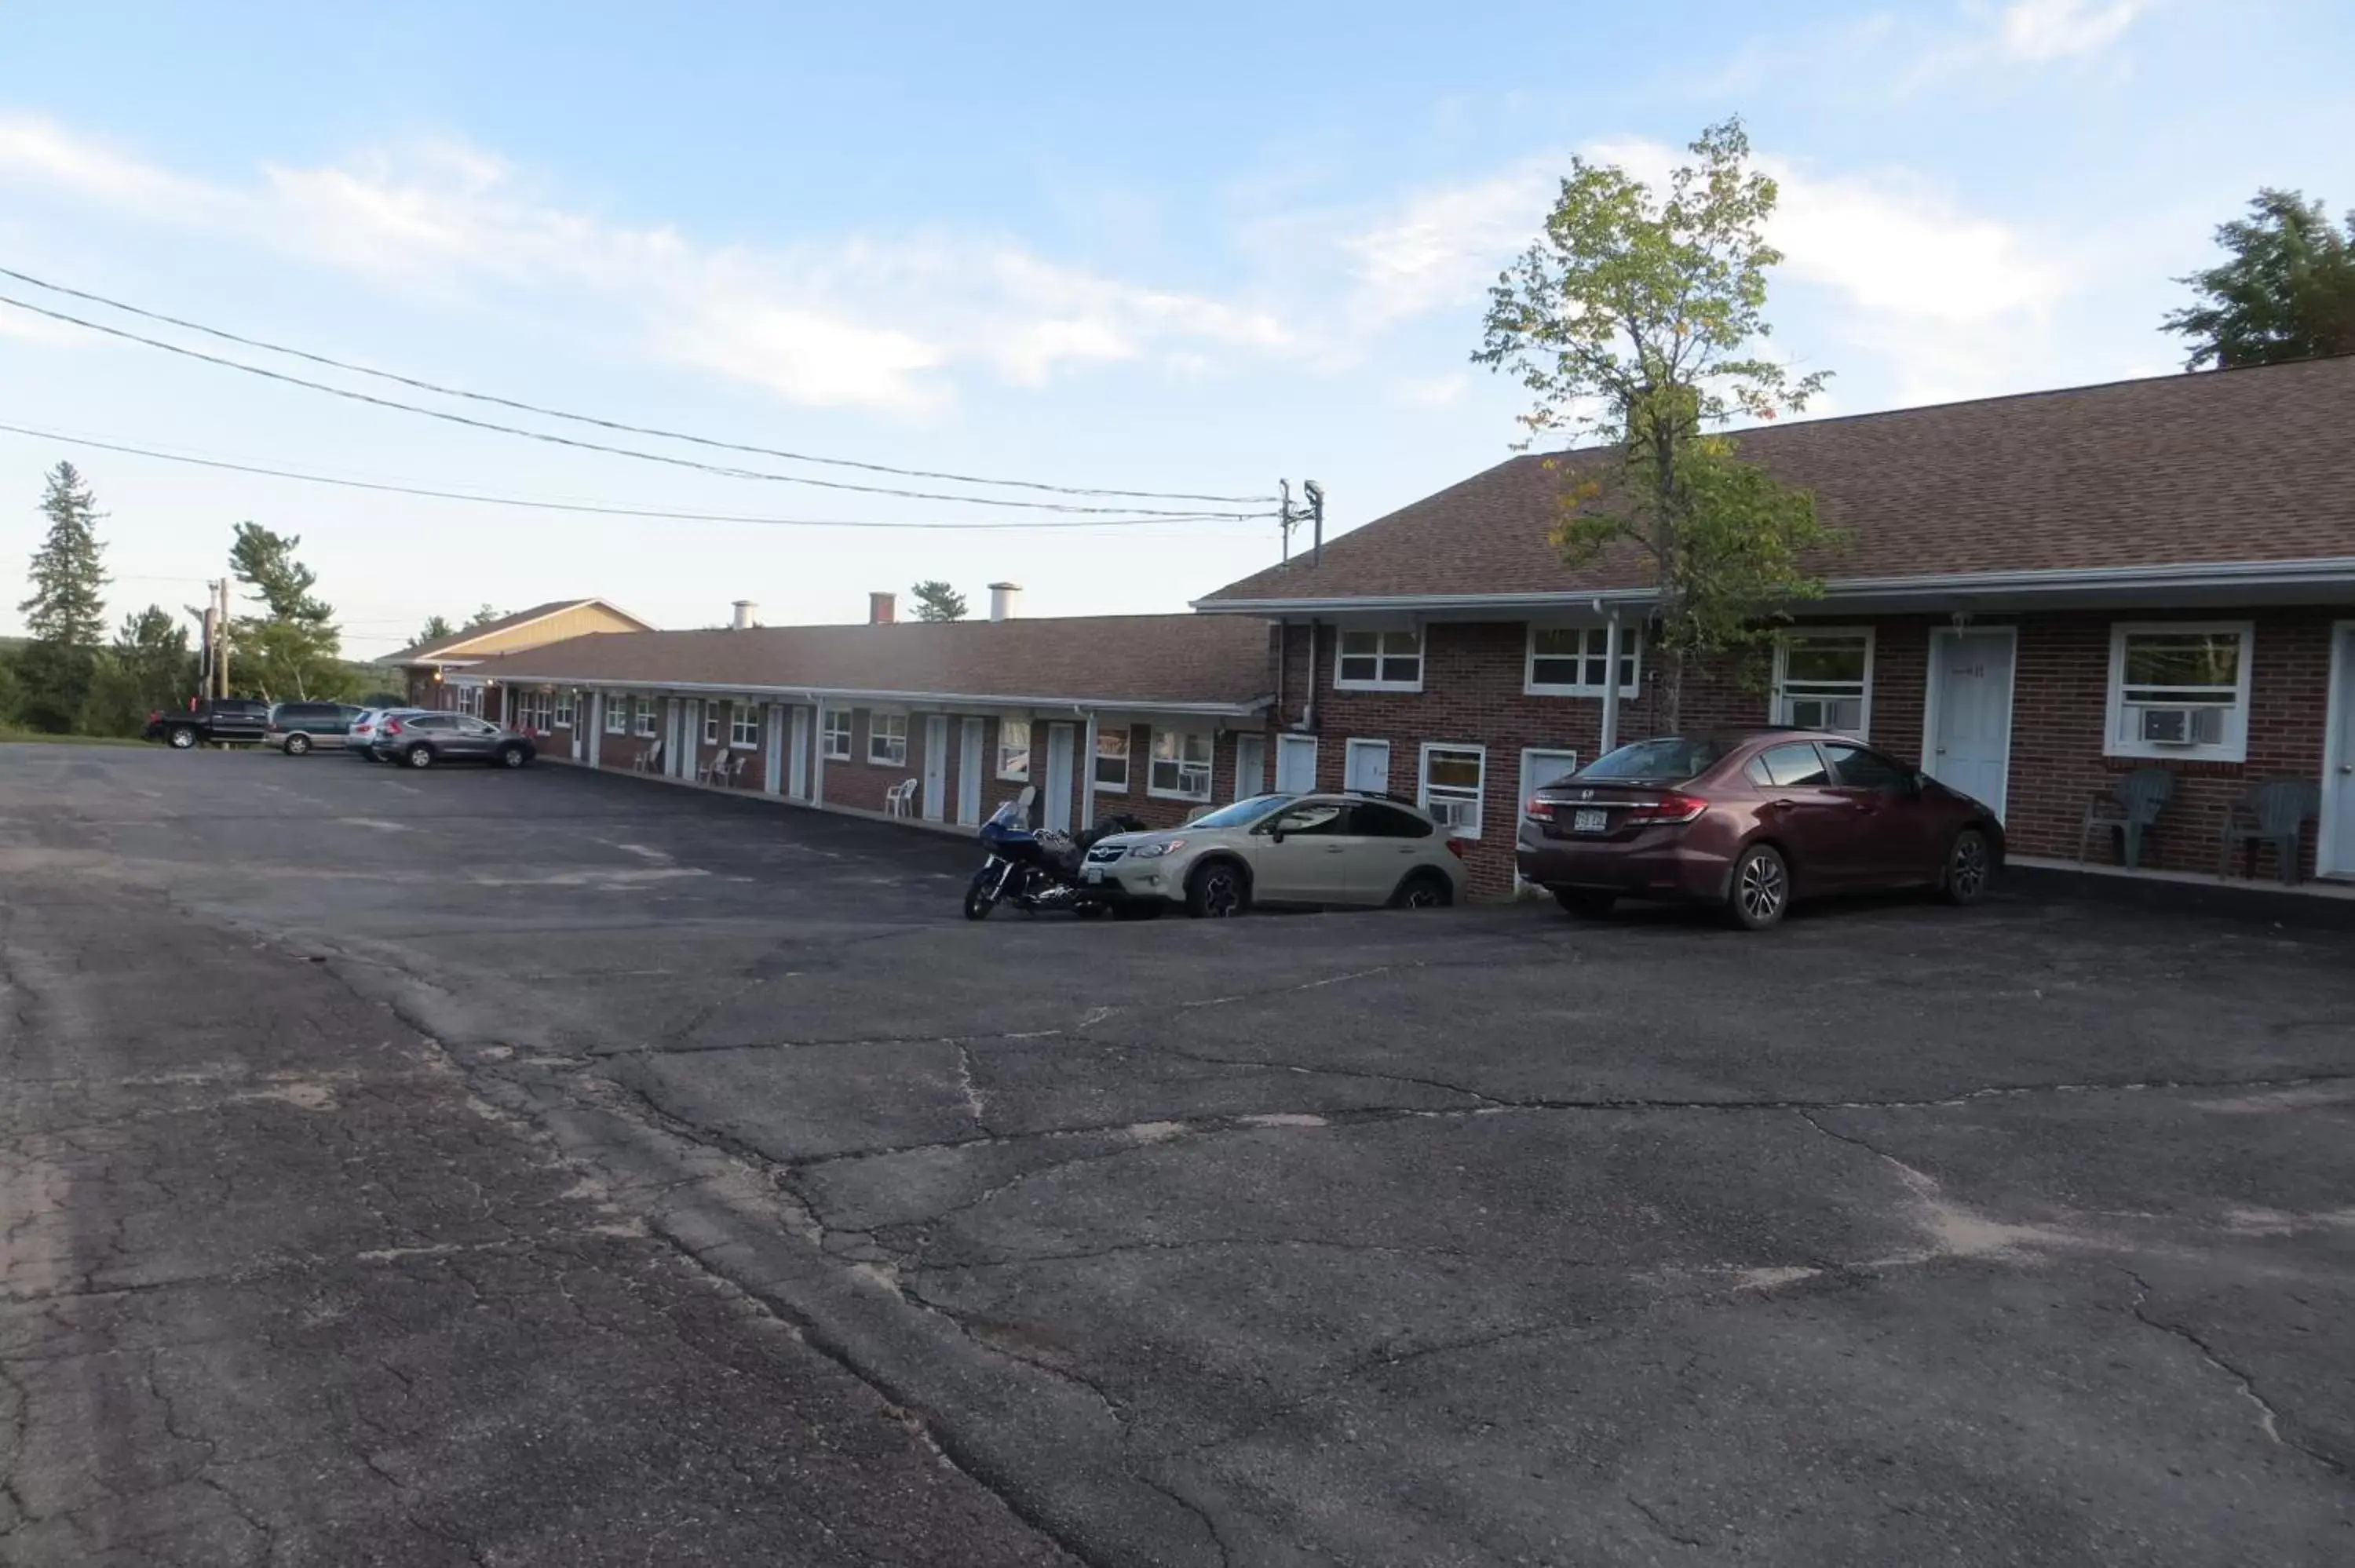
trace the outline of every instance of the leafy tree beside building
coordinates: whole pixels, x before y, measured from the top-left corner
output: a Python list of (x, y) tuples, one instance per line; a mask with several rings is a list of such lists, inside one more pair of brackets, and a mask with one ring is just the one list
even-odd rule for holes
[(238, 524), (230, 554), (231, 571), (263, 613), (237, 617), (232, 629), (230, 674), (235, 686), (276, 701), (340, 698), (349, 683), (332, 609), (314, 594), (316, 575), (295, 556), (300, 535), (282, 535), (249, 521)]
[(1659, 192), (1615, 166), (1575, 159), (1539, 239), (1495, 284), (1477, 363), (1515, 372), (1536, 401), (1522, 421), (1532, 440), (1559, 434), (1588, 437), (1610, 452), (1606, 461), (1567, 464), (1562, 510), (1551, 541), (1573, 567), (1624, 550), (1646, 563), (1658, 593), (1650, 636), (1662, 680), (1656, 722), (1670, 732), (1678, 726), (1683, 673), (1692, 662), (1764, 644), (1791, 604), (1822, 592), (1803, 557), (1834, 539), (1817, 518), (1813, 498), (1741, 458), (1739, 440), (1720, 432), (1737, 415), (1762, 421), (1802, 408), (1826, 378), (1821, 373), (1795, 376), (1764, 352), (1766, 273), (1783, 259), (1764, 234), (1779, 196), (1774, 180), (1751, 167), (1749, 140), (1737, 119), (1706, 129)]
[(2232, 368), (2355, 353), (2355, 212), (2347, 217), (2344, 234), (2334, 227), (2321, 201), (2308, 202), (2298, 193), (2267, 188), (2251, 201), (2249, 217), (2220, 225), (2215, 236), (2228, 260), (2179, 280), (2200, 294), (2200, 302), (2169, 313), (2162, 328), (2191, 340), (2189, 368)]

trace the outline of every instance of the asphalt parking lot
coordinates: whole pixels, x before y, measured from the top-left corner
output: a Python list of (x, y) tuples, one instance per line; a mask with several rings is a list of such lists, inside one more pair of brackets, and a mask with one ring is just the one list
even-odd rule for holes
[(1583, 926), (1540, 906), (1124, 924), (957, 914), (973, 853), (960, 840), (564, 768), (413, 775), (334, 758), (0, 747), (1, 1211), (8, 1244), (0, 1302), (0, 1560), (1252, 1563), (2339, 1563), (2355, 1545), (2355, 955), (2346, 936), (2009, 896), (1964, 913), (1905, 899), (1802, 913), (1765, 938), (1668, 913)]

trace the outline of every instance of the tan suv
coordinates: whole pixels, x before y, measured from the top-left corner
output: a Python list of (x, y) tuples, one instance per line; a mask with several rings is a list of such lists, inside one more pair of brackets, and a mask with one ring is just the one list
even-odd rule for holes
[(1120, 835), (1100, 842), (1088, 852), (1081, 872), (1083, 887), (1098, 890), (1116, 909), (1151, 912), (1178, 904), (1196, 916), (1222, 917), (1242, 914), (1253, 905), (1439, 906), (1456, 902), (1463, 886), (1462, 850), (1440, 823), (1414, 805), (1394, 798), (1349, 793), (1254, 796), (1213, 811), (1175, 830)]

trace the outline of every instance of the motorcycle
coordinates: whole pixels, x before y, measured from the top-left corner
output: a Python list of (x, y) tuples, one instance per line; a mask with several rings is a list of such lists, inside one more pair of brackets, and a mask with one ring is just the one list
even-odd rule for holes
[(987, 853), (984, 863), (970, 881), (964, 900), (964, 915), (970, 920), (984, 920), (999, 903), (1009, 903), (1028, 913), (1068, 910), (1086, 916), (1100, 914), (1109, 904), (1094, 890), (1082, 885), (1079, 868), (1089, 847), (1117, 833), (1145, 831), (1146, 824), (1131, 816), (1114, 815), (1074, 836), (1051, 829), (1033, 829), (1029, 822), (1037, 794), (1036, 786), (1026, 786), (1018, 796), (1003, 803), (980, 828), (978, 835)]

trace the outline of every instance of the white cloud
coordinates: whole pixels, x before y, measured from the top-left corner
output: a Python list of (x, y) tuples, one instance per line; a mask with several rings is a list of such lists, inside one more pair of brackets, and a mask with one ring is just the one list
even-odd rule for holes
[(1353, 261), (1358, 283), (1357, 313), (1370, 324), (1381, 324), (1479, 298), (1504, 265), (1536, 235), (1552, 199), (1567, 160), (1532, 159), (1498, 175), (1464, 185), (1430, 189), (1410, 196), (1391, 215), (1342, 242)]
[(1470, 376), (1460, 371), (1426, 378), (1407, 380), (1398, 384), (1395, 389), (1396, 399), (1409, 406), (1425, 408), (1441, 408), (1458, 402), (1470, 388)]
[(1284, 347), (1291, 333), (1272, 312), (1099, 276), (1042, 259), (1009, 238), (959, 233), (838, 238), (780, 249), (704, 246), (666, 227), (633, 227), (559, 204), (503, 160), (459, 142), (419, 142), (317, 168), (267, 167), (251, 187), (193, 181), (97, 145), (43, 120), (0, 119), (0, 178), (27, 182), (138, 217), (200, 228), (412, 288), (509, 288), (574, 292), (608, 317), (618, 306), (656, 355), (763, 387), (797, 403), (925, 414), (953, 398), (960, 376), (983, 372), (1010, 385), (1037, 386), (1080, 366), (1141, 361), (1199, 376), (1224, 358)]
[(2148, 0), (2019, 0), (2003, 9), (1998, 35), (2003, 51), (2016, 58), (2041, 61), (2097, 52), (2120, 39), (2148, 4)]

